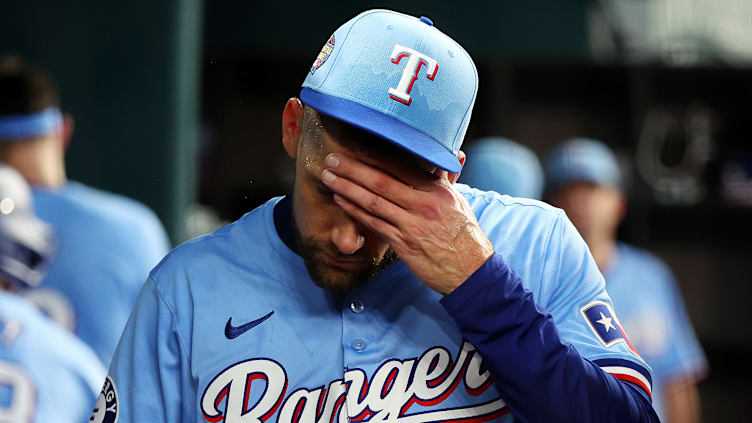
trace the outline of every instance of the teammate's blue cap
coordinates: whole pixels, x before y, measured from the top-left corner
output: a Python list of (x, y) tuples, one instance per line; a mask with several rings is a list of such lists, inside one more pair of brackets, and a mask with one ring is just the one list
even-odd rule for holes
[(368, 131), (384, 138), (435, 165), (452, 173), (460, 173), (461, 166), (456, 156), (462, 143), (470, 118), (478, 87), (478, 74), (472, 59), (460, 45), (436, 28), (431, 20), (425, 17), (418, 18), (387, 10), (370, 10), (360, 14), (338, 28), (328, 40), (314, 62), (303, 84), (300, 96), (303, 103), (322, 113)]
[(544, 183), (544, 174), (543, 169), (535, 153), (527, 147), (508, 139), (499, 137), (490, 137), (476, 140), (466, 149), (467, 160), (458, 181), (482, 190), (491, 190), (512, 196), (540, 199), (542, 194)]
[(574, 138), (565, 141), (550, 152), (546, 158), (544, 165), (547, 185), (551, 188), (573, 182), (587, 182), (603, 186), (619, 186), (621, 182), (621, 171), (614, 155), (610, 148), (601, 142), (592, 139), (582, 138)]

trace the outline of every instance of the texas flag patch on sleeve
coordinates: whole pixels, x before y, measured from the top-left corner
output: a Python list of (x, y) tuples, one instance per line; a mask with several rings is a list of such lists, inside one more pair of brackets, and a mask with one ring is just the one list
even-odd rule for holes
[[(639, 355), (626, 334), (609, 304), (601, 301), (596, 301), (590, 303), (581, 309), (583, 317), (595, 335), (606, 348), (621, 342), (625, 344), (633, 354), (639, 357)], [(632, 361), (620, 359), (601, 359), (593, 361), (604, 371), (619, 379), (633, 383), (641, 388), (652, 398), (651, 386), (652, 384), (650, 372), (645, 368)]]
[(625, 343), (634, 354), (639, 355), (620, 324), (609, 304), (601, 301), (596, 301), (590, 303), (581, 309), (581, 312), (588, 324), (598, 339), (602, 342), (604, 346), (609, 347), (617, 343), (621, 342)]

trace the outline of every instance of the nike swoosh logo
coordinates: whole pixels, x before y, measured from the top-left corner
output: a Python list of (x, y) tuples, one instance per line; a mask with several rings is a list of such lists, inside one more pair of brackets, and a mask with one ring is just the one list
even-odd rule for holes
[(239, 326), (235, 327), (231, 324), (232, 317), (229, 318), (225, 327), (225, 336), (229, 339), (233, 339), (241, 335), (251, 329), (257, 326), (269, 318), (273, 315), (274, 311), (272, 311), (264, 316), (258, 319), (251, 321)]

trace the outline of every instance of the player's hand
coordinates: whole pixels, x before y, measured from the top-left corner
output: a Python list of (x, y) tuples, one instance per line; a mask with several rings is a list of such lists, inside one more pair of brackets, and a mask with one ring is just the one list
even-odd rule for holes
[(431, 173), (414, 165), (407, 171), (404, 166), (385, 164), (382, 170), (340, 153), (332, 153), (327, 156), (321, 179), (334, 193), (334, 201), (347, 213), (384, 239), (413, 273), (430, 288), (443, 294), (449, 293), (462, 283), (490, 258), (494, 251), (492, 245), (482, 231), (467, 201), (451, 184), (457, 177), (437, 168)]

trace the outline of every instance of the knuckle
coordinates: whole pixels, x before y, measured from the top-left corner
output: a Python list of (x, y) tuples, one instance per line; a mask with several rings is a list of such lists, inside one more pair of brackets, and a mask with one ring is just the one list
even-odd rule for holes
[(420, 248), (420, 243), (413, 239), (408, 238), (402, 240), (403, 242), (404, 247), (409, 251), (418, 251)]
[(385, 193), (390, 187), (391, 186), (391, 182), (387, 177), (383, 175), (380, 175), (375, 178), (374, 182), (374, 186), (375, 190), (381, 193)]
[(428, 220), (434, 220), (432, 221), (439, 220), (442, 216), (442, 210), (437, 203), (430, 203), (428, 204), (424, 204), (421, 211), (424, 218)]
[(383, 205), (383, 201), (381, 197), (376, 195), (372, 195), (368, 202), (367, 206), (369, 211), (373, 212), (377, 212), (380, 211)]
[(425, 226), (423, 224), (415, 223), (411, 223), (406, 225), (405, 229), (407, 234), (410, 234), (410, 238), (413, 239), (424, 236), (423, 235)]

